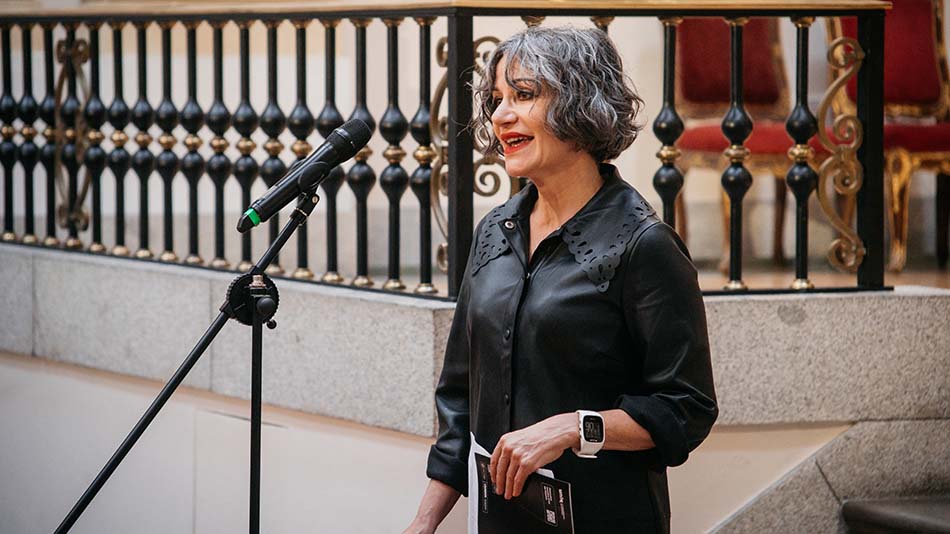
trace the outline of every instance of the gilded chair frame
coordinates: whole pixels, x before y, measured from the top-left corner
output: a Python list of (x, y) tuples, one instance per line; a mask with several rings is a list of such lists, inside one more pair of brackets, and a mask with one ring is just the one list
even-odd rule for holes
[[(884, 150), (885, 164), (884, 168), (886, 215), (891, 239), (888, 266), (892, 272), (900, 272), (905, 267), (909, 226), (910, 181), (913, 173), (919, 170), (933, 171), (943, 175), (950, 175), (950, 151), (911, 152), (901, 146)], [(885, 103), (884, 112), (886, 117), (894, 119), (934, 119), (939, 122), (950, 121), (950, 79), (943, 27), (943, 0), (931, 0), (933, 14), (931, 31), (933, 39), (935, 60), (939, 73), (940, 93), (936, 102), (930, 103)], [(836, 114), (856, 114), (856, 105), (844, 89), (837, 93), (832, 101), (832, 107)], [(826, 18), (827, 38), (829, 43), (844, 35), (840, 18)], [(845, 209), (845, 220), (850, 221), (854, 212), (854, 201), (849, 200)], [(830, 67), (832, 79), (838, 75), (837, 69)]]

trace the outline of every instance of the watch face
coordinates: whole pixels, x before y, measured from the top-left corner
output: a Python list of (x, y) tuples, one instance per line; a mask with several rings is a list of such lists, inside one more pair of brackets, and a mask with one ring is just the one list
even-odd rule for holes
[(584, 416), (583, 421), (584, 437), (586, 441), (594, 443), (599, 443), (603, 441), (604, 437), (603, 426), (603, 422), (601, 418), (595, 416), (591, 416)]

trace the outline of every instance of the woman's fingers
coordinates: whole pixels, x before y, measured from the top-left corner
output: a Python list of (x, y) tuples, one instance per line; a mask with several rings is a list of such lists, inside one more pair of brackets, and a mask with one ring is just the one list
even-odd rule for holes
[(522, 467), (521, 462), (520, 454), (516, 452), (512, 452), (510, 455), (510, 460), (508, 464), (507, 469), (504, 475), (501, 479), (504, 480), (504, 488), (503, 488), (505, 499), (510, 499), (512, 496), (512, 490), (514, 486), (514, 480), (518, 470)]
[(493, 473), (493, 481), (495, 488), (497, 494), (501, 494), (505, 491), (507, 476), (507, 472), (509, 468), (510, 458), (510, 450), (500, 445), (496, 448), (495, 453), (499, 455)]
[(527, 477), (536, 469), (530, 468), (527, 464), (523, 463), (518, 469), (511, 486), (511, 493), (512, 497), (519, 497), (523, 490)]

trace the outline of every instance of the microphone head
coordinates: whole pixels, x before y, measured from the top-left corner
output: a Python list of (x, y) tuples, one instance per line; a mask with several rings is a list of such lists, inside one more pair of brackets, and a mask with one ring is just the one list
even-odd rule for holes
[[(327, 141), (333, 144), (336, 149), (342, 153), (341, 161), (344, 161), (354, 156), (361, 148), (367, 144), (372, 136), (372, 131), (366, 123), (358, 119), (351, 119), (336, 129), (328, 136)], [(338, 139), (331, 140), (336, 135)], [(337, 141), (343, 141), (339, 144)]]

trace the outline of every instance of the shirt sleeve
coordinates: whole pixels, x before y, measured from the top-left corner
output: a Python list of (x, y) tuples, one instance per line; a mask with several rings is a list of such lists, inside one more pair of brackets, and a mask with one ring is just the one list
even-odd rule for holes
[(469, 370), (470, 345), (467, 315), (472, 252), (470, 254), (457, 300), (455, 311), (447, 342), (442, 371), (435, 392), (435, 403), (438, 416), (439, 428), (437, 440), (430, 450), (426, 473), (429, 478), (444, 482), (464, 495), (468, 494), (468, 458), (470, 445)]
[(711, 368), (709, 345), (704, 305), (695, 270), (685, 246), (671, 227), (661, 222), (652, 225), (642, 232), (631, 250), (623, 288), (623, 307), (628, 329), (643, 353), (636, 361), (643, 380), (636, 394), (624, 394), (617, 399), (616, 405), (650, 433), (661, 463), (669, 467), (683, 464), (689, 455), (707, 436), (718, 414)]

